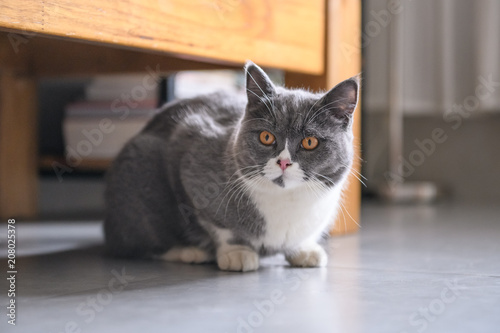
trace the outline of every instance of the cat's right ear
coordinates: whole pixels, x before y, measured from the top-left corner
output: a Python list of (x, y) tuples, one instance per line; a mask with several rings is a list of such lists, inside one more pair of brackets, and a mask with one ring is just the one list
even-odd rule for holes
[(319, 101), (318, 106), (319, 106), (318, 110), (331, 119), (335, 119), (343, 121), (345, 125), (350, 125), (354, 111), (358, 103), (360, 76), (355, 76), (351, 78), (341, 82), (325, 94), (325, 96)]
[(258, 105), (263, 103), (265, 104), (269, 102), (270, 98), (274, 95), (275, 91), (274, 85), (270, 79), (264, 71), (258, 66), (252, 62), (248, 61), (245, 66), (246, 80), (246, 87), (248, 102), (251, 105)]

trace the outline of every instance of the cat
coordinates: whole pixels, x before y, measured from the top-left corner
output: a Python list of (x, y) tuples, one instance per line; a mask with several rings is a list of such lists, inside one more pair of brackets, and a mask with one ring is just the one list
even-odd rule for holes
[(127, 143), (113, 163), (107, 175), (105, 231), (106, 248), (113, 255), (123, 257), (145, 257), (189, 263), (203, 263), (215, 261), (221, 270), (238, 271), (253, 271), (259, 268), (259, 256), (283, 253), (291, 266), (314, 267), (327, 265), (327, 255), (321, 243), (335, 219), (344, 186), (353, 161), (352, 117), (358, 101), (359, 78), (355, 77), (345, 80), (323, 95), (301, 90), (291, 90), (274, 85), (264, 71), (254, 63), (248, 62), (245, 67), (246, 93), (241, 96), (222, 92), (172, 102), (165, 105), (137, 136)]

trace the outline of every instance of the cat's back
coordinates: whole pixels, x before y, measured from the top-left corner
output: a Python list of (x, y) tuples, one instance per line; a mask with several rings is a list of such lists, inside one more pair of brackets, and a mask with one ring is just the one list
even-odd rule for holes
[(212, 137), (220, 134), (235, 126), (235, 125), (243, 115), (247, 99), (243, 96), (226, 92), (217, 92), (192, 98), (179, 100), (168, 103), (161, 108), (159, 112), (148, 124), (142, 132), (144, 134), (159, 136), (165, 138), (174, 139), (179, 136), (200, 137)]

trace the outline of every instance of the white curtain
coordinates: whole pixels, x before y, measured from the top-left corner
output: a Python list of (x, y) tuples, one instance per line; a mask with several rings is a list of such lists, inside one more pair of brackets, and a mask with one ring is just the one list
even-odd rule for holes
[[(365, 107), (368, 112), (386, 111), (388, 107), (389, 85), (389, 67), (394, 56), (390, 50), (392, 24), (397, 15), (400, 30), (397, 53), (401, 60), (400, 80), (402, 84), (402, 108), (405, 114), (444, 114), (455, 104), (460, 104), (469, 96), (475, 96), (477, 86), (486, 80), (500, 83), (500, 0), (402, 0), (399, 13), (390, 13), (391, 0), (366, 0), (364, 10), (364, 23), (363, 27), (365, 59)], [(500, 87), (496, 87), (487, 99), (482, 99), (476, 109), (477, 113), (500, 112)], [(380, 15), (385, 11), (393, 21), (385, 27)], [(374, 29), (378, 22), (381, 29)]]

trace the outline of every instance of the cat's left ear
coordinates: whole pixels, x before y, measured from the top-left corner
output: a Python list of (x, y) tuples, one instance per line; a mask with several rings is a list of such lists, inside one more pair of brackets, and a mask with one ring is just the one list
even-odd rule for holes
[(262, 103), (267, 103), (271, 97), (275, 94), (275, 88), (272, 82), (265, 72), (258, 66), (252, 62), (248, 61), (245, 66), (246, 78), (246, 86), (248, 102), (249, 105), (259, 105)]
[(349, 124), (358, 102), (358, 95), (360, 80), (360, 76), (354, 76), (338, 84), (324, 95), (318, 104), (321, 110), (329, 110), (329, 114), (337, 119), (343, 120), (347, 126)]

